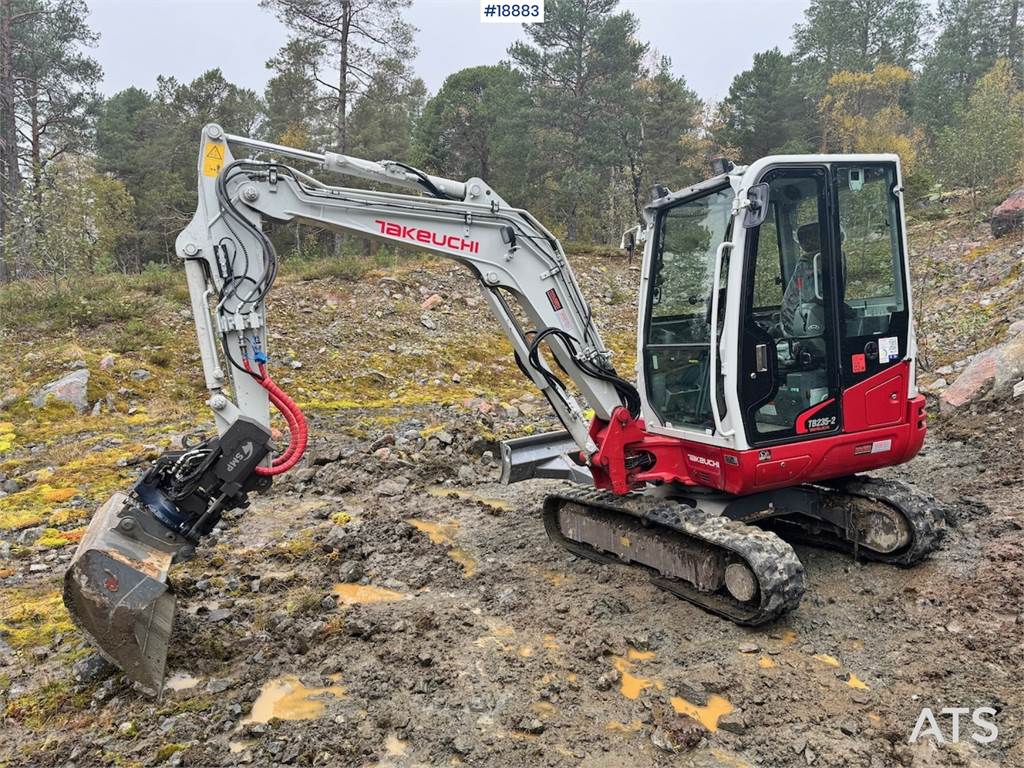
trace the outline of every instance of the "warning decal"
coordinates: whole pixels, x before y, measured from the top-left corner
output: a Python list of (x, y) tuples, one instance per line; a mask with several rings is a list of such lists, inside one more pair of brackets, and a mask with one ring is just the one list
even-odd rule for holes
[(216, 177), (224, 163), (224, 147), (218, 143), (209, 142), (204, 146), (203, 164), (202, 171), (204, 176), (209, 177)]

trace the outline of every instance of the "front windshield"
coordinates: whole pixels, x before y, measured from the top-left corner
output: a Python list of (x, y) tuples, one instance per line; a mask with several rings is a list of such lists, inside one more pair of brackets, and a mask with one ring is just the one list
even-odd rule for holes
[[(656, 260), (652, 270), (653, 289), (651, 303), (651, 342), (672, 344), (687, 343), (708, 343), (709, 327), (706, 321), (713, 277), (715, 256), (718, 246), (727, 238), (734, 195), (730, 186), (725, 187), (671, 208), (661, 216), (657, 242)], [(724, 287), (728, 270), (723, 265), (720, 287)]]
[[(729, 237), (733, 197), (733, 190), (727, 184), (667, 209), (660, 216), (650, 279), (649, 316), (644, 357), (648, 401), (664, 425), (705, 430), (713, 429), (710, 395), (710, 305), (716, 253), (719, 245)], [(720, 288), (725, 289), (729, 257), (725, 256), (720, 277)]]

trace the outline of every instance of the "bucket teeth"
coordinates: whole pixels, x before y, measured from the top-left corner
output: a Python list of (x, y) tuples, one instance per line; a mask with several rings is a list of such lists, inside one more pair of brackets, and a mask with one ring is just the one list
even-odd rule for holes
[(116, 494), (97, 511), (65, 575), (64, 601), (72, 618), (94, 645), (132, 680), (138, 683), (149, 693), (157, 694), (161, 691), (176, 601), (166, 582), (167, 571), (173, 558), (172, 554), (125, 535), (118, 527), (120, 514), (127, 500), (125, 494)]

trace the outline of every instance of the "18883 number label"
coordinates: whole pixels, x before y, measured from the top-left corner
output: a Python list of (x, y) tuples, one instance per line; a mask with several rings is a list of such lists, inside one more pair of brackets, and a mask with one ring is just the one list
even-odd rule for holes
[(481, 0), (481, 21), (485, 23), (535, 23), (544, 21), (544, 5), (543, 1), (527, 3), (508, 3), (492, 2), (488, 0)]

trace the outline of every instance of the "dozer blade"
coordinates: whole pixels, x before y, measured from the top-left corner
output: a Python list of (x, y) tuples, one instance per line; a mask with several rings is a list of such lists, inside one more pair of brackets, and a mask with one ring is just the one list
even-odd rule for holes
[(115, 493), (95, 514), (65, 574), (64, 601), (73, 619), (92, 643), (130, 679), (139, 683), (149, 694), (160, 695), (176, 601), (166, 583), (167, 573), (174, 555), (126, 535), (117, 526), (127, 523), (120, 518), (128, 498), (124, 493)]

